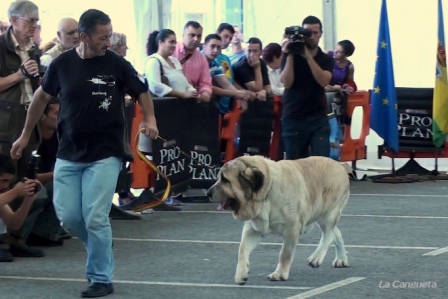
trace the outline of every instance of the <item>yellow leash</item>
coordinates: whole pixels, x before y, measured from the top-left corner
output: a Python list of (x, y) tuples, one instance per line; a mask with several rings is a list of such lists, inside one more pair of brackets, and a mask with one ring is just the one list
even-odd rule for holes
[[(166, 180), (167, 184), (165, 191), (162, 197), (162, 198), (159, 199), (155, 201), (149, 203), (145, 203), (140, 206), (133, 208), (133, 211), (138, 212), (153, 208), (161, 204), (167, 200), (170, 194), (171, 188), (171, 183), (167, 176), (162, 172), (158, 169), (156, 165), (146, 157), (146, 155), (141, 152), (138, 148), (138, 144), (139, 138), (140, 133), (144, 132), (145, 130), (146, 129), (142, 128), (136, 133), (134, 144), (135, 142), (135, 148), (137, 153), (141, 160), (142, 160), (153, 170)], [(159, 137), (159, 138), (163, 140), (163, 138)]]

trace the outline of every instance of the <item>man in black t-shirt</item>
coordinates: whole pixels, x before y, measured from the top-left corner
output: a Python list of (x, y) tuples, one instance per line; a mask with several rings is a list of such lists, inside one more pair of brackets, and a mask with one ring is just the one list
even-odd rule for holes
[(311, 156), (329, 156), (330, 150), (329, 138), (330, 129), (326, 113), (326, 101), (324, 88), (332, 78), (333, 60), (318, 47), (319, 40), (322, 34), (322, 25), (319, 19), (313, 16), (307, 16), (302, 23), (303, 28), (308, 29), (312, 32), (310, 37), (306, 37), (303, 54), (290, 54), (289, 40), (285, 39), (282, 47), (283, 53), (281, 72), (281, 79), (285, 87), (283, 99), (282, 128), (282, 133), (286, 154), (286, 159), (296, 159)]
[(31, 103), (22, 135), (13, 145), (11, 152), (13, 158), (18, 159), (27, 143), (31, 132), (42, 113), (46, 104), (52, 96), (59, 96), (60, 106), (58, 121), (59, 145), (54, 173), (54, 203), (57, 214), (64, 226), (84, 243), (87, 251), (86, 273), (90, 286), (81, 293), (81, 297), (101, 297), (113, 292), (112, 280), (114, 265), (112, 246), (112, 232), (108, 217), (122, 160), (132, 158), (125, 143), (124, 96), (125, 92), (138, 100), (145, 117), (142, 125), (148, 138), (157, 138), (158, 134), (152, 100), (145, 85), (139, 78), (136, 72), (124, 58), (109, 50), (112, 27), (110, 18), (100, 10), (90, 9), (81, 15), (78, 28), (80, 40), (80, 46), (63, 53), (52, 61), (44, 76), (41, 88), (37, 90)]
[[(37, 175), (36, 179), (45, 187), (41, 192), (43, 193), (35, 203), (21, 230), (20, 234), (22, 238), (28, 245), (35, 246), (60, 246), (64, 243), (59, 238), (61, 231), (60, 222), (55, 212), (53, 201), (53, 172), (58, 146), (57, 133), (56, 135), (58, 113), (60, 104), (58, 98), (51, 98), (45, 107), (44, 111), (39, 120), (36, 128), (31, 135), (27, 146), (22, 153), (22, 157), (18, 162), (18, 171), (19, 177), (26, 177), (29, 164), (33, 151), (37, 150), (40, 157), (38, 165)], [(12, 208), (17, 208), (19, 203), (13, 202)], [(35, 212), (37, 216), (33, 216)]]
[(264, 101), (267, 96), (271, 95), (271, 89), (268, 74), (267, 65), (260, 59), (262, 48), (262, 44), (259, 38), (251, 37), (247, 43), (246, 55), (238, 60), (232, 67), (234, 75), (234, 79), (237, 84), (243, 88), (251, 91), (256, 94), (256, 99)]

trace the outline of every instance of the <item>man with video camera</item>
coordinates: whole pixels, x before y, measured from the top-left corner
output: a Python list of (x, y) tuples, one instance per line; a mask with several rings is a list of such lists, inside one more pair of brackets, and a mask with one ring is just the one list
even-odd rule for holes
[(285, 38), (282, 45), (283, 54), (281, 72), (281, 79), (285, 87), (283, 99), (282, 128), (282, 133), (286, 154), (286, 159), (297, 159), (312, 156), (329, 156), (330, 150), (329, 138), (330, 130), (326, 112), (326, 101), (324, 87), (329, 84), (332, 77), (333, 61), (318, 46), (319, 41), (322, 34), (322, 23), (316, 16), (307, 16), (302, 23), (302, 27), (294, 26), (285, 28)]

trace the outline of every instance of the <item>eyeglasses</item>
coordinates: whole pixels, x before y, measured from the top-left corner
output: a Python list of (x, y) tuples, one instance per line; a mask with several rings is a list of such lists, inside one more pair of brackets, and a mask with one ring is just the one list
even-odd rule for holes
[(39, 20), (38, 18), (33, 18), (31, 19), (23, 17), (19, 17), (19, 18), (24, 20), (28, 23), (32, 24), (36, 24), (40, 21)]

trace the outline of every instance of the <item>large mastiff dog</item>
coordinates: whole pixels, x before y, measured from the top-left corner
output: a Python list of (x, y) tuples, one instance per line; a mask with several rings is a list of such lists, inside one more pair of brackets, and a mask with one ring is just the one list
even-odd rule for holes
[(217, 182), (210, 188), (209, 193), (214, 201), (219, 202), (222, 209), (231, 210), (234, 218), (245, 221), (238, 256), (238, 261), (235, 277), (236, 284), (245, 284), (248, 278), (249, 268), (249, 255), (259, 242), (263, 235), (272, 232), (280, 234), (283, 238), (283, 242), (276, 270), (267, 277), (272, 281), (287, 280), (299, 237), (308, 227), (317, 222), (322, 231), (322, 237), (317, 248), (308, 260), (310, 266), (317, 267), (321, 265), (329, 247), (334, 241), (336, 252), (336, 257), (333, 263), (333, 267), (348, 267), (348, 261), (341, 233), (337, 226), (342, 211), (348, 200), (350, 191), (349, 180), (345, 169), (337, 162), (325, 157), (313, 157), (296, 160), (287, 160), (275, 162), (259, 156), (243, 156), (228, 162), (221, 169)]

